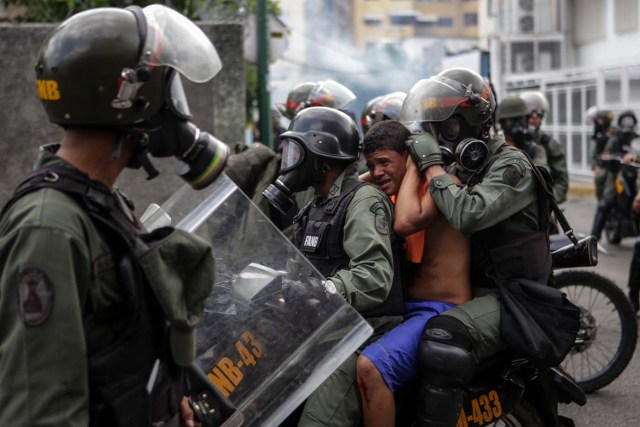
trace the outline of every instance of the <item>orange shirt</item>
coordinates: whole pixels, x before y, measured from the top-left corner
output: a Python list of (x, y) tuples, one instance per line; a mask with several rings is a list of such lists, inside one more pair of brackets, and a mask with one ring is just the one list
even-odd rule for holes
[[(421, 230), (405, 237), (405, 247), (407, 260), (414, 263), (421, 263), (424, 248), (425, 230)], [(419, 193), (421, 198), (426, 193), (428, 186), (428, 182), (424, 179), (420, 186)], [(397, 196), (391, 196), (391, 201), (395, 204)]]

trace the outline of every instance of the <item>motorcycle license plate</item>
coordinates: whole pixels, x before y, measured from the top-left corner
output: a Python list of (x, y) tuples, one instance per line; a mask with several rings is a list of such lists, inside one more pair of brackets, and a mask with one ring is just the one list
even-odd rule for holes
[(468, 427), (483, 426), (496, 421), (503, 413), (498, 391), (492, 389), (485, 393), (475, 395), (471, 398), (465, 399), (458, 421), (457, 427)]

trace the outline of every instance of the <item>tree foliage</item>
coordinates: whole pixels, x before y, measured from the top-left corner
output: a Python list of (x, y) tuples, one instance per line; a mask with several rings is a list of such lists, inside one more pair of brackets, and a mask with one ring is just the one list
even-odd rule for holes
[[(133, 5), (144, 7), (151, 4), (164, 4), (170, 7), (193, 20), (200, 20), (206, 15), (210, 15), (210, 11), (214, 10), (226, 15), (237, 15), (243, 11), (255, 11), (257, 6), (257, 0), (146, 0), (6, 0), (0, 0), (0, 6), (12, 10), (11, 19), (17, 22), (37, 22), (44, 23), (61, 21), (78, 12), (98, 7), (125, 7)], [(280, 9), (277, 0), (268, 0), (268, 7), (269, 13), (280, 14)]]

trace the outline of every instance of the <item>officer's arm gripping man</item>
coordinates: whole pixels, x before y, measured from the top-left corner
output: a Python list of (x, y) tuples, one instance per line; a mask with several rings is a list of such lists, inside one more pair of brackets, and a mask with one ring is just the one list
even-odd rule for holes
[(391, 240), (392, 208), (389, 198), (376, 188), (370, 185), (366, 185), (358, 189), (348, 207), (345, 221), (343, 247), (350, 259), (349, 268), (340, 270), (334, 276), (329, 278), (335, 283), (337, 289), (356, 310), (362, 312), (376, 307), (384, 302), (391, 288), (393, 275), (393, 268)]
[(481, 182), (468, 192), (466, 186), (457, 185), (455, 181), (442, 170), (440, 175), (428, 169), (427, 175), (430, 179), (429, 189), (439, 209), (452, 225), (452, 226), (467, 236), (484, 229), (506, 219), (525, 208), (535, 199), (536, 186), (532, 184), (533, 177), (529, 163), (524, 159), (522, 154), (515, 150), (510, 150), (495, 161)]
[[(0, 276), (0, 426), (88, 426), (88, 401), (87, 346), (83, 324), (83, 308), (89, 292), (104, 292), (103, 301), (119, 298), (113, 291), (99, 286), (89, 287), (89, 283), (100, 284), (94, 276), (92, 261), (100, 259), (100, 254), (91, 254), (83, 232), (87, 225), (77, 216), (63, 224), (54, 218), (69, 218), (69, 207), (61, 204), (63, 200), (53, 194), (54, 190), (42, 190), (23, 197), (15, 204), (0, 224), (0, 262), (3, 267)], [(37, 196), (42, 198), (25, 207), (25, 202)], [(100, 307), (93, 307), (94, 313)]]

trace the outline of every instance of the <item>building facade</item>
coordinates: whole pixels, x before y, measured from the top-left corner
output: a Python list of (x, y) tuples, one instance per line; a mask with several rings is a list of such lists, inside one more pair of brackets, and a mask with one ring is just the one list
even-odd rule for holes
[(491, 51), (491, 78), (499, 98), (503, 96), (514, 95), (525, 90), (541, 90), (548, 98), (551, 110), (542, 127), (559, 141), (566, 153), (570, 174), (590, 176), (591, 126), (586, 117), (586, 110), (593, 105), (612, 110), (616, 115), (624, 110), (631, 109), (640, 115), (640, 13), (639, 0), (481, 0), (479, 13), (480, 25), (480, 46)]

